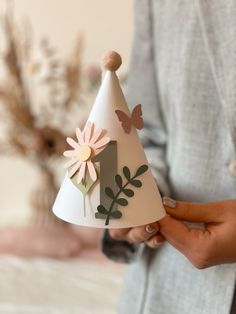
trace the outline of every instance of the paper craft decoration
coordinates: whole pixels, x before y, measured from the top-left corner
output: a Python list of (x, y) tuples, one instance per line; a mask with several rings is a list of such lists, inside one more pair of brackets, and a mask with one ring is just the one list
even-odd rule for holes
[(80, 225), (101, 228), (125, 228), (148, 224), (161, 219), (166, 215), (157, 186), (152, 174), (136, 129), (142, 129), (143, 123), (141, 105), (137, 105), (130, 114), (115, 71), (121, 66), (121, 56), (115, 52), (109, 52), (103, 59), (103, 66), (104, 72), (102, 84), (83, 131), (77, 128), (75, 132), (75, 139), (67, 138), (67, 142), (72, 148), (63, 153), (68, 159), (65, 165), (67, 172), (56, 199), (53, 208), (55, 215), (68, 222)]
[(141, 130), (142, 129), (144, 125), (142, 115), (141, 103), (134, 108), (132, 112), (131, 117), (129, 117), (126, 113), (121, 110), (115, 110), (116, 115), (117, 114), (119, 121), (120, 121), (123, 128), (126, 133), (130, 133), (133, 124), (137, 129)]

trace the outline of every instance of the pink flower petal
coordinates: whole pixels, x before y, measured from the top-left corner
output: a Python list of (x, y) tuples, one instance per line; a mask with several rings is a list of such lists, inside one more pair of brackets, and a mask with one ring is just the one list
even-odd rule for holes
[(86, 164), (86, 162), (82, 162), (78, 175), (77, 179), (77, 183), (80, 183), (85, 176)]
[(103, 130), (104, 129), (100, 128), (96, 130), (93, 135), (91, 139), (90, 138), (90, 143), (93, 144), (95, 143), (100, 136)]
[(81, 145), (85, 144), (84, 143), (83, 135), (80, 129), (78, 128), (76, 128), (76, 134), (78, 141), (79, 144)]
[(69, 137), (66, 139), (66, 140), (68, 144), (72, 146), (72, 147), (76, 149), (77, 148), (79, 147), (78, 143), (73, 139)]
[(76, 155), (76, 151), (74, 150), (68, 150), (64, 152), (63, 155), (67, 157), (75, 157)]
[(90, 140), (92, 133), (93, 123), (89, 122), (88, 121), (84, 134), (84, 140), (85, 144), (88, 144)]
[(78, 161), (78, 158), (74, 157), (76, 158), (71, 158), (64, 166), (64, 168), (68, 168), (73, 165)]
[(93, 163), (90, 161), (88, 161), (87, 164), (90, 176), (92, 180), (93, 181), (95, 182), (97, 178), (97, 174)]
[(81, 165), (81, 161), (78, 161), (75, 165), (69, 172), (69, 176), (70, 178), (74, 175)]
[(93, 147), (96, 149), (98, 149), (104, 146), (110, 142), (110, 138), (108, 137), (103, 137), (103, 138), (94, 144)]

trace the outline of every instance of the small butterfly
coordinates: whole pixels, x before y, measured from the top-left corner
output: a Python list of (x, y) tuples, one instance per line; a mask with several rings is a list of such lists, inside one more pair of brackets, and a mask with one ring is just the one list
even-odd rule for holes
[(144, 124), (142, 116), (142, 111), (141, 104), (137, 104), (139, 105), (136, 105), (131, 114), (131, 117), (130, 117), (124, 112), (120, 110), (115, 110), (116, 115), (117, 115), (122, 127), (123, 127), (124, 131), (129, 134), (131, 131), (132, 125), (134, 125), (139, 130), (143, 128)]

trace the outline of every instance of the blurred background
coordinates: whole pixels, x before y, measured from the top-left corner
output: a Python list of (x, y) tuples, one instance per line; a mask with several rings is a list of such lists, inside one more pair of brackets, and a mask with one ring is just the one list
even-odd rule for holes
[[(132, 38), (132, 0), (122, 0), (118, 2), (114, 0), (103, 0), (99, 1), (87, 0), (61, 0), (60, 3), (55, 0), (16, 0), (10, 2), (13, 7), (15, 19), (17, 23), (26, 22), (31, 24), (33, 40), (33, 55), (38, 56), (40, 47), (40, 43), (45, 37), (49, 39), (52, 45), (57, 50), (59, 58), (66, 58), (71, 53), (78, 35), (81, 34), (83, 42), (81, 66), (86, 67), (90, 65), (100, 65), (100, 59), (104, 52), (112, 49), (116, 50), (122, 55), (123, 61), (122, 71), (126, 71), (128, 66), (129, 56)], [(34, 186), (37, 179), (36, 169), (20, 158), (9, 158), (0, 153), (0, 171), (1, 175), (0, 190), (0, 224), (12, 223), (17, 224), (23, 223), (30, 210), (28, 200), (30, 188)], [(8, 1), (0, 0), (0, 12), (2, 16), (7, 8)], [(3, 43), (3, 35), (1, 32), (0, 42)], [(22, 178), (24, 178), (24, 184), (22, 184)]]
[[(76, 126), (82, 127), (96, 96), (100, 83), (100, 58), (107, 50), (117, 50), (121, 55), (124, 63), (118, 73), (123, 86), (127, 75), (133, 31), (133, 0), (85, 0), (18, 0), (12, 1), (0, 0), (0, 179), (0, 314), (15, 314), (54, 313), (58, 314), (115, 313), (122, 282), (123, 267), (104, 259), (99, 251), (99, 239), (102, 231), (83, 228), (72, 228), (54, 218), (49, 210), (64, 174), (62, 153), (65, 149), (65, 136), (71, 136)], [(88, 249), (86, 254), (81, 253), (83, 248)]]

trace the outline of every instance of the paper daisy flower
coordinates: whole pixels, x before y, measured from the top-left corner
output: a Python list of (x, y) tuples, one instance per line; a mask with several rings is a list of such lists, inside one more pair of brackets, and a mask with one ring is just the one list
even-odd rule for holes
[(110, 138), (106, 136), (102, 136), (103, 131), (102, 127), (95, 130), (94, 123), (88, 122), (84, 131), (82, 132), (78, 127), (76, 130), (76, 135), (78, 142), (73, 139), (69, 137), (66, 139), (68, 143), (74, 150), (68, 150), (64, 152), (64, 156), (72, 158), (65, 164), (65, 168), (69, 168), (69, 176), (70, 178), (78, 172), (77, 183), (80, 183), (86, 176), (87, 169), (91, 178), (95, 182), (97, 178), (97, 174), (94, 163), (92, 162), (92, 158), (96, 155), (101, 152), (110, 141)]

